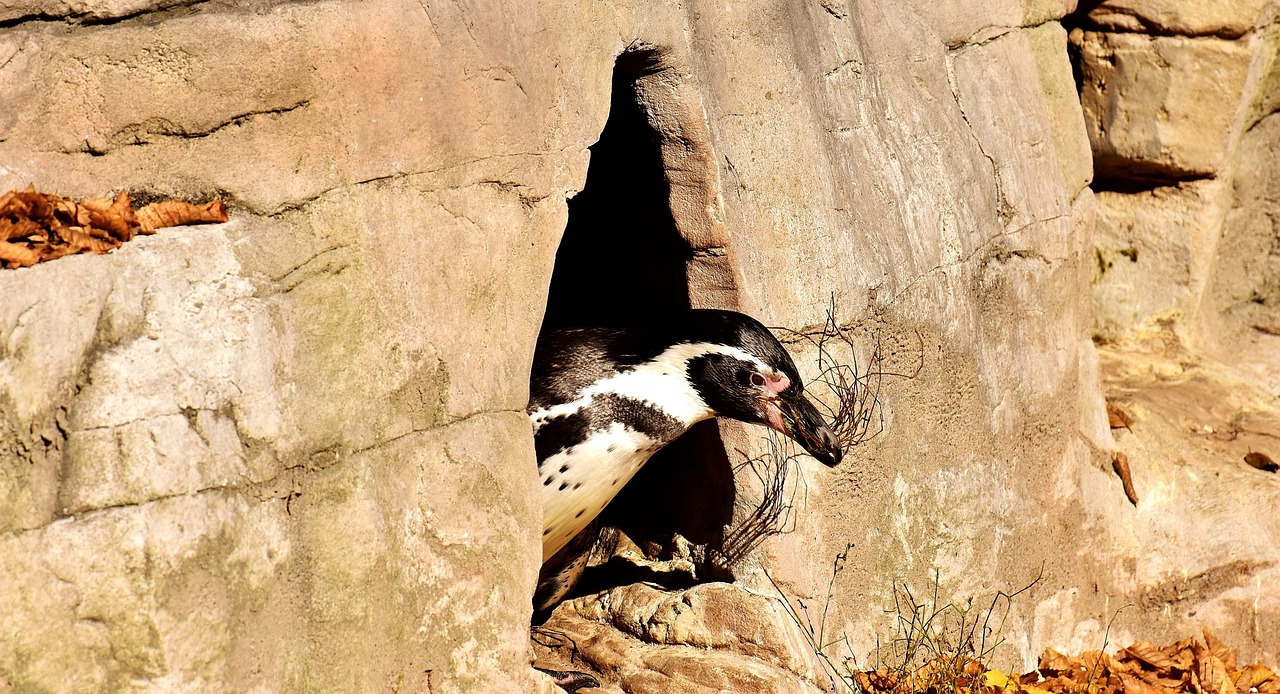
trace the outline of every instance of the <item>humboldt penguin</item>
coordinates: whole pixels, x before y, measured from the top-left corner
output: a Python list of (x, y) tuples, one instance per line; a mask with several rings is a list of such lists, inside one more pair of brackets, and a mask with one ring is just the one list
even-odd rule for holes
[(660, 323), (621, 328), (577, 328), (548, 331), (538, 340), (533, 361), (528, 412), (532, 421), (543, 504), (543, 565), (534, 599), (534, 611), (543, 615), (561, 601), (580, 577), (596, 537), (596, 517), (651, 456), (700, 421), (719, 416), (771, 427), (794, 440), (815, 458), (830, 467), (839, 463), (843, 452), (838, 437), (803, 392), (803, 382), (790, 356), (768, 329), (750, 316), (730, 311), (698, 309), (679, 312)]

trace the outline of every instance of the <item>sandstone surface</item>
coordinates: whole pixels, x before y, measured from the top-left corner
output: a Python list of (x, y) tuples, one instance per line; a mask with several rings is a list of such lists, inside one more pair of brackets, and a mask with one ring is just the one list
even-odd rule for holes
[[(620, 580), (563, 605), (550, 624), (581, 641), (537, 653), (594, 667), (613, 691), (825, 691), (835, 680), (781, 600), (835, 603), (829, 630), (862, 655), (887, 628), (895, 586), (937, 584), (948, 601), (1013, 590), (1041, 578), (1010, 607), (1001, 659), (1029, 664), (1044, 647), (1082, 650), (1133, 637), (1168, 642), (1206, 624), (1250, 659), (1280, 656), (1275, 626), (1275, 528), (1249, 509), (1267, 509), (1276, 480), (1227, 466), (1240, 442), (1191, 457), (1168, 424), (1200, 398), (1221, 397), (1235, 408), (1196, 414), (1197, 427), (1236, 421), (1268, 429), (1279, 377), (1265, 354), (1274, 347), (1276, 76), (1274, 3), (1235, 3), (1219, 26), (1159, 3), (1103, 3), (1129, 24), (1067, 1), (859, 3), (551, 2), (485, 5), (407, 1), (75, 3), (8, 0), (0, 14), (0, 190), (28, 186), (79, 198), (113, 192), (228, 201), (230, 224), (163, 231), (103, 256), (79, 256), (0, 274), (0, 656), (0, 691), (550, 692), (530, 667), (529, 602), (539, 562), (539, 491), (525, 406), (532, 353), (542, 319), (586, 299), (551, 287), (572, 203), (608, 155), (594, 145), (611, 116), (611, 90), (626, 85), (659, 171), (606, 178), (606, 210), (649, 188), (663, 192), (670, 230), (627, 227), (624, 210), (586, 224), (580, 262), (613, 268), (589, 293), (620, 297), (629, 269), (618, 236), (640, 248), (676, 241), (669, 288), (692, 305), (738, 307), (779, 328), (808, 376), (816, 373), (810, 341), (833, 300), (865, 363), (880, 345), (883, 431), (831, 471), (802, 459), (789, 476), (792, 526), (722, 574), (668, 590)], [(723, 527), (699, 537), (672, 508), (709, 525), (742, 523), (764, 492), (739, 463), (765, 450), (758, 430), (727, 424), (694, 443), (723, 469), (655, 479), (640, 501), (648, 515), (677, 518), (672, 531), (713, 546)], [(1132, 396), (1139, 488), (1160, 491), (1133, 508), (1109, 466), (1118, 442), (1107, 427), (1103, 397), (1169, 382), (1190, 390)], [(1176, 375), (1162, 351), (1131, 372), (1093, 346), (1095, 327), (1132, 355), (1153, 335), (1198, 351)], [(667, 535), (642, 548), (673, 568), (707, 548)], [(1095, 160), (1107, 180), (1157, 177), (1155, 188), (1091, 187)], [(1083, 55), (1084, 107), (1076, 94), (1069, 45)]]

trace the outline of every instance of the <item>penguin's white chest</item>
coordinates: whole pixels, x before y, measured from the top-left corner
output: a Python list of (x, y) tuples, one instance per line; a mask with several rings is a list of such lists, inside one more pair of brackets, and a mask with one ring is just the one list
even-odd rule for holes
[(592, 521), (663, 444), (615, 422), (608, 428), (594, 432), (581, 443), (547, 458), (541, 466), (544, 521), (543, 532), (543, 561), (549, 559)]

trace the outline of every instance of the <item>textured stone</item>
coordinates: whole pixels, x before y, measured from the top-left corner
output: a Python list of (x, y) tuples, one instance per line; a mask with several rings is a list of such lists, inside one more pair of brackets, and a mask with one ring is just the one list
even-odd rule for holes
[(1161, 187), (1137, 193), (1102, 192), (1098, 194), (1098, 221), (1094, 239), (1093, 306), (1095, 334), (1113, 342), (1131, 336), (1156, 334), (1175, 326), (1194, 326), (1203, 292), (1211, 274), (1219, 233), (1228, 205), (1226, 186), (1220, 181), (1209, 180), (1184, 183), (1174, 187)]
[(1083, 83), (1081, 97), (1099, 178), (1149, 177), (1174, 180), (1212, 175), (1225, 167), (1233, 149), (1242, 103), (1248, 99), (1246, 86), (1254, 53), (1248, 43), (1210, 38), (1155, 37), (1133, 34), (1082, 32), (1078, 42)]
[[(961, 0), (940, 0), (935, 2), (913, 1), (908, 3), (944, 44), (951, 47), (957, 47), (967, 43), (982, 43), (996, 35), (1020, 27), (1028, 27), (1051, 23), (1073, 12), (1077, 5), (1077, 0), (1003, 0), (979, 5)], [(834, 7), (837, 3), (828, 3)]]
[[(1266, 453), (1278, 421), (1272, 393), (1280, 384), (1273, 311), (1268, 304), (1276, 233), (1271, 221), (1277, 168), (1275, 110), (1276, 3), (1220, 3), (1214, 6), (1179, 3), (1105, 2), (1090, 14), (1086, 23), (1161, 35), (1073, 33), (1073, 42), (1082, 47), (1083, 99), (1099, 172), (1107, 189), (1098, 193), (1094, 280), (1094, 336), (1107, 345), (1101, 362), (1108, 398), (1136, 419), (1132, 426), (1115, 432), (1115, 447), (1128, 455), (1139, 500), (1134, 510), (1099, 505), (1098, 523), (1127, 529), (1115, 534), (1108, 580), (1151, 614), (1149, 629), (1189, 630), (1193, 624), (1228, 630), (1248, 621), (1256, 633), (1272, 633), (1276, 551), (1256, 538), (1273, 536), (1268, 517), (1255, 511), (1270, 504), (1271, 484), (1242, 460), (1251, 450)], [(1113, 475), (1081, 477), (1081, 492), (1087, 500), (1104, 498), (1117, 483)], [(1075, 629), (1047, 627), (1077, 644), (1103, 625), (1080, 623)], [(1271, 657), (1280, 648), (1269, 635), (1250, 645), (1260, 657)], [(1055, 599), (1059, 610), (1078, 610), (1079, 592), (1063, 591)], [(1128, 141), (1100, 131), (1099, 124), (1119, 131)], [(1142, 546), (1178, 547), (1144, 555)], [(1191, 39), (1167, 34), (1203, 35)]]
[(29, 18), (72, 18), (79, 21), (103, 21), (194, 4), (194, 0), (97, 0), (90, 2), (83, 0), (2, 0), (0, 4), (0, 23)]
[(793, 692), (818, 692), (830, 683), (801, 631), (778, 598), (752, 594), (732, 585), (709, 583), (685, 591), (665, 592), (643, 584), (628, 585), (598, 596), (580, 598), (559, 608), (544, 627), (549, 634), (559, 634), (560, 649), (538, 649), (547, 657), (560, 659), (560, 668), (571, 668), (575, 658), (606, 674), (605, 681), (629, 692), (709, 692), (724, 691)]
[(1122, 31), (1156, 35), (1171, 34), (1187, 36), (1217, 36), (1231, 38), (1239, 37), (1255, 27), (1268, 7), (1274, 6), (1273, 0), (1218, 0), (1214, 2), (1172, 2), (1168, 0), (1106, 0), (1088, 9), (1087, 20), (1099, 27), (1114, 31)]
[(1280, 366), (1272, 358), (1280, 341), (1280, 202), (1280, 130), (1280, 118), (1273, 114), (1244, 135), (1235, 164), (1240, 174), (1233, 179), (1229, 207), (1221, 226), (1221, 240), (1202, 303), (1196, 342), (1217, 359), (1242, 366), (1271, 389), (1280, 388)]
[[(1272, 589), (1280, 571), (1280, 553), (1270, 539), (1277, 531), (1276, 515), (1257, 511), (1280, 503), (1280, 492), (1272, 475), (1246, 465), (1243, 457), (1252, 451), (1280, 452), (1271, 433), (1280, 429), (1280, 415), (1272, 388), (1247, 372), (1188, 353), (1123, 349), (1103, 351), (1107, 396), (1135, 420), (1129, 430), (1117, 431), (1117, 445), (1127, 454), (1140, 501), (1136, 508), (1124, 510), (1125, 532), (1116, 534), (1117, 546), (1134, 558), (1111, 565), (1110, 573), (1119, 584), (1129, 584), (1137, 606), (1167, 625), (1199, 624), (1215, 632), (1251, 622), (1260, 634), (1275, 634), (1277, 593)], [(1141, 548), (1163, 542), (1176, 546), (1182, 551), (1141, 554)], [(1272, 636), (1259, 638), (1263, 652), (1274, 652)], [(1124, 642), (1129, 636), (1112, 633)]]
[[(1280, 110), (1280, 17), (1253, 36), (1255, 58), (1253, 72), (1255, 76), (1252, 95), (1244, 121), (1243, 126), (1246, 132), (1251, 129), (1263, 118)], [(1275, 7), (1277, 15), (1280, 15), (1280, 2)]]
[[(0, 184), (88, 197), (123, 187), (140, 194), (227, 198), (234, 222), (220, 227), (163, 231), (103, 257), (75, 257), (0, 275), (0, 606), (0, 680), (33, 691), (527, 691), (548, 685), (528, 668), (529, 600), (538, 563), (538, 490), (525, 405), (531, 357), (571, 196), (581, 189), (607, 112), (614, 61), (625, 51), (640, 61), (637, 91), (663, 162), (675, 230), (689, 247), (688, 298), (695, 305), (740, 306), (771, 325), (812, 330), (834, 298), (860, 349), (882, 345), (884, 432), (831, 472), (801, 460), (793, 475), (795, 528), (734, 567), (736, 586), (708, 584), (674, 594), (632, 584), (585, 597), (556, 615), (627, 691), (811, 691), (828, 685), (798, 626), (780, 613), (770, 576), (790, 597), (838, 603), (828, 628), (867, 654), (898, 582), (939, 581), (954, 601), (1049, 576), (1010, 609), (1017, 632), (1000, 658), (1027, 662), (1057, 639), (1091, 635), (1114, 604), (1168, 592), (1169, 566), (1220, 567), (1202, 532), (1150, 574), (1111, 570), (1169, 550), (1156, 532), (1130, 534), (1129, 504), (1115, 486), (1089, 311), (1095, 206), (1086, 137), (1057, 18), (1074, 2), (995, 3), (553, 2), (488, 7), (395, 0), (279, 4), (5, 4), (0, 36)], [(1252, 46), (1254, 86), (1234, 88), (1240, 44), (1214, 39), (1114, 39), (1144, 68), (1168, 46), (1171, 69), (1215, 69), (1141, 85), (1130, 115), (1090, 109), (1088, 117), (1160, 124), (1159, 108), (1205, 99), (1265, 131), (1267, 66)], [(1188, 108), (1187, 122), (1213, 128), (1198, 146), (1180, 129), (1150, 149), (1113, 148), (1141, 171), (1202, 176), (1236, 154), (1220, 110)], [(1115, 626), (1154, 641), (1183, 636), (1188, 621), (1125, 611)], [(1236, 605), (1241, 584), (1206, 580), (1185, 607)], [(759, 430), (725, 428), (726, 452), (760, 452)], [(1238, 626), (1220, 634), (1257, 656), (1278, 648)], [(742, 483), (733, 502), (741, 520), (761, 489)], [(793, 334), (792, 350), (811, 376), (813, 351)], [(736, 490), (693, 488), (694, 505)], [(1114, 37), (1093, 33), (1083, 46), (1101, 51)], [(832, 581), (832, 559), (845, 551), (845, 569)]]

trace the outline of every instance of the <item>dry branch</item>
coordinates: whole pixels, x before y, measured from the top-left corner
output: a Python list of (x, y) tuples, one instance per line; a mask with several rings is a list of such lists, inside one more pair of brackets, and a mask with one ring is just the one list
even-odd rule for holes
[[(878, 335), (870, 341), (870, 354), (864, 367), (860, 362), (853, 329), (840, 324), (834, 295), (827, 309), (825, 323), (818, 331), (802, 332), (787, 328), (773, 328), (811, 344), (816, 350), (817, 376), (804, 386), (828, 418), (846, 455), (855, 447), (871, 440), (884, 431), (884, 419), (879, 401), (884, 377), (913, 378), (918, 375), (923, 362), (911, 373), (897, 373), (884, 370), (882, 345)], [(788, 485), (791, 468), (798, 463), (800, 454), (790, 440), (770, 431), (766, 438), (767, 452), (753, 457), (738, 451), (743, 462), (735, 466), (735, 471), (748, 470), (757, 478), (762, 490), (761, 497), (753, 511), (727, 531), (720, 549), (712, 553), (712, 562), (723, 568), (731, 568), (769, 537), (789, 532), (795, 527), (791, 512), (799, 488), (796, 484)]]

